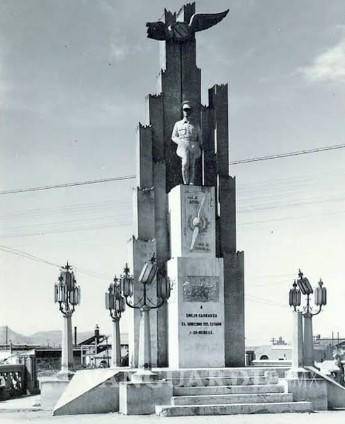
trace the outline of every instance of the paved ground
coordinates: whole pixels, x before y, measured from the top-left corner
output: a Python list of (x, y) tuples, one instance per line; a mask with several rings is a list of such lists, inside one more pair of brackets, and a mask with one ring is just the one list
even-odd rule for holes
[(251, 415), (219, 416), (181, 417), (174, 417), (170, 418), (153, 416), (122, 416), (115, 413), (108, 414), (53, 417), (47, 412), (39, 411), (34, 412), (22, 412), (0, 413), (0, 424), (26, 423), (32, 424), (112, 424), (182, 424), (266, 424), (269, 422), (273, 424), (344, 424), (345, 420), (345, 411), (331, 411), (308, 414), (273, 414)]
[[(33, 396), (26, 396), (14, 399), (4, 401), (0, 401), (0, 414), (5, 412), (9, 412), (26, 411), (31, 412), (40, 409), (39, 404), (40, 406), (40, 395)], [(0, 415), (1, 418), (4, 415)]]
[(141, 416), (124, 416), (116, 413), (88, 415), (53, 417), (50, 412), (40, 410), (38, 406), (40, 395), (0, 402), (0, 424), (76, 424), (161, 424), (263, 424), (267, 424), (268, 421), (273, 424), (345, 424), (345, 410), (298, 414), (271, 414), (249, 415), (217, 416), (173, 417)]

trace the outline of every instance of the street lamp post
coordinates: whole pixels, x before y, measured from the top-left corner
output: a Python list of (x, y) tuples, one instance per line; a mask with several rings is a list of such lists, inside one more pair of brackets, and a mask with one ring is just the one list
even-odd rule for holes
[[(314, 366), (314, 356), (313, 335), (312, 318), (320, 313), (322, 309), (327, 303), (327, 291), (321, 279), (320, 280), (317, 288), (313, 289), (308, 279), (304, 277), (302, 272), (299, 269), (298, 279), (294, 281), (293, 286), (289, 293), (289, 304), (294, 310), (296, 317), (294, 328), (295, 333), (294, 338), (293, 363), (293, 367), (298, 368), (302, 366)], [(311, 305), (311, 295), (314, 294), (314, 302), (317, 307), (316, 312)], [(303, 351), (301, 351), (302, 329), (302, 315), (304, 320), (303, 331)], [(301, 308), (301, 295), (306, 296), (306, 303)]]
[(150, 318), (149, 314), (151, 309), (158, 309), (166, 302), (170, 295), (170, 285), (166, 277), (160, 276), (157, 286), (157, 295), (158, 301), (155, 305), (147, 296), (147, 286), (152, 283), (157, 273), (157, 266), (154, 254), (151, 259), (145, 263), (139, 276), (138, 283), (143, 285), (143, 295), (138, 303), (131, 303), (129, 299), (133, 296), (133, 290), (134, 278), (130, 275), (130, 271), (126, 263), (123, 274), (121, 277), (121, 290), (127, 304), (130, 308), (139, 309), (141, 314), (140, 319), (138, 366), (140, 370), (132, 377), (132, 381), (149, 381), (156, 378), (156, 375), (151, 371), (152, 367), (151, 350)]
[(58, 281), (55, 285), (54, 290), (55, 295), (54, 297), (55, 303), (59, 303), (59, 309), (63, 316), (64, 320), (62, 339), (61, 362), (61, 370), (58, 375), (62, 378), (71, 378), (73, 374), (73, 352), (72, 329), (72, 315), (75, 310), (75, 306), (80, 305), (80, 288), (77, 284), (74, 273), (71, 266), (67, 262), (66, 266), (62, 267)]
[(110, 284), (108, 290), (105, 294), (105, 306), (109, 311), (113, 323), (112, 330), (112, 350), (111, 367), (121, 367), (121, 354), (120, 331), (120, 323), (121, 315), (125, 310), (125, 299), (121, 294), (121, 290), (120, 283), (119, 279), (115, 277), (113, 283)]

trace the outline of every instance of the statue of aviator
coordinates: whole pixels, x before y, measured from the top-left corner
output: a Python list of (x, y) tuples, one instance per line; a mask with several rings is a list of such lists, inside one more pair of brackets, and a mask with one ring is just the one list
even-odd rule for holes
[(201, 155), (201, 131), (199, 125), (193, 121), (191, 116), (193, 111), (191, 103), (188, 101), (182, 102), (183, 119), (175, 123), (172, 134), (172, 141), (177, 144), (177, 154), (182, 160), (182, 173), (183, 183), (193, 185), (195, 184), (195, 175), (196, 161)]

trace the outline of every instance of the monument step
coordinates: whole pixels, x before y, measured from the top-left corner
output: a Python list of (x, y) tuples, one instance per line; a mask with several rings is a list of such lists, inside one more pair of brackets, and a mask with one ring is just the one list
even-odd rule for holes
[(169, 381), (175, 386), (191, 387), (196, 386), (224, 386), (247, 385), (256, 385), (277, 384), (279, 380), (278, 376), (274, 375), (267, 377), (258, 375), (258, 376), (245, 377), (241, 376), (237, 377), (216, 377), (194, 378), (176, 378), (166, 379)]
[(173, 390), (175, 396), (212, 395), (235, 394), (250, 394), (273, 393), (284, 393), (285, 389), (283, 385), (277, 384), (268, 384), (266, 385), (248, 385), (226, 386), (213, 386), (185, 387), (181, 387), (175, 386)]
[(252, 394), (238, 394), (216, 395), (180, 396), (176, 396), (172, 397), (172, 405), (205, 405), (228, 404), (256, 403), (276, 403), (291, 402), (293, 401), (293, 397), (291, 393), (254, 393)]
[(311, 402), (281, 402), (279, 403), (257, 403), (235, 404), (202, 405), (159, 405), (155, 407), (156, 415), (168, 417), (183, 416), (206, 415), (225, 415), (271, 413), (287, 413), (308, 412), (312, 412), (312, 406)]
[(160, 378), (188, 378), (192, 377), (196, 378), (211, 377), (241, 377), (264, 376), (276, 375), (281, 378), (284, 378), (286, 373), (289, 368), (282, 367), (278, 368), (266, 367), (243, 367), (241, 368), (205, 368), (181, 369), (177, 370), (163, 369), (155, 369), (152, 371), (159, 373)]

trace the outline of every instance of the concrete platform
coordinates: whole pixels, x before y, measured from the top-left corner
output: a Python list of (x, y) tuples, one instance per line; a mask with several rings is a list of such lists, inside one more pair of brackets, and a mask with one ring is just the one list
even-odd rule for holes
[(259, 414), (305, 412), (312, 412), (312, 404), (309, 402), (282, 402), (280, 403), (260, 403), (238, 404), (201, 405), (179, 405), (175, 406), (171, 405), (156, 406), (156, 414), (160, 416), (169, 417), (204, 415), (226, 415), (249, 414)]

